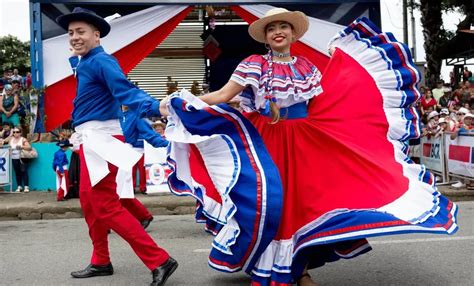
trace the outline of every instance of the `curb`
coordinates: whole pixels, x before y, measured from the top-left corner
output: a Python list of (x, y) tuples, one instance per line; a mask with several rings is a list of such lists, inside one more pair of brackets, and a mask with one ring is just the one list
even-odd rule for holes
[[(73, 199), (61, 202), (56, 202), (56, 192), (47, 192), (33, 191), (29, 193), (12, 193), (0, 192), (0, 221), (13, 220), (31, 220), (54, 219), (62, 219), (79, 218), (83, 217), (79, 199)], [(177, 196), (167, 193), (168, 194), (147, 195), (137, 194), (136, 196), (153, 215), (176, 215), (195, 214), (196, 203), (195, 199), (189, 196)], [(446, 186), (438, 187), (440, 192), (451, 200), (456, 202), (461, 201), (474, 201), (474, 191), (465, 189), (452, 189)]]
[[(56, 192), (31, 192), (27, 194), (23, 193), (0, 193), (0, 221), (11, 220), (30, 220), (53, 219), (62, 219), (79, 218), (83, 217), (79, 199), (71, 199), (66, 201), (56, 202)], [(196, 205), (195, 199), (191, 197), (179, 197), (171, 194), (155, 195), (145, 195), (137, 194), (136, 196), (153, 215), (173, 215), (194, 214)]]

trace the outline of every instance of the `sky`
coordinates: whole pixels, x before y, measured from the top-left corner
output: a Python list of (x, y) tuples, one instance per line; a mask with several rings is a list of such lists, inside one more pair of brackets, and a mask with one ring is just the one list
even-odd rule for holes
[[(29, 27), (29, 0), (0, 0), (0, 36), (4, 36), (10, 34), (15, 36), (24, 41), (30, 40)], [(392, 32), (398, 40), (403, 40), (402, 0), (381, 0), (381, 8), (382, 30)], [(414, 57), (416, 61), (424, 61), (423, 37), (421, 29), (420, 15), (419, 11), (415, 11), (416, 43), (416, 52)], [(443, 19), (445, 28), (454, 31), (456, 28), (456, 24), (460, 21), (460, 17), (458, 13), (444, 14)], [(446, 68), (443, 72), (443, 77), (446, 77)], [(409, 19), (409, 27), (412, 25)], [(412, 48), (412, 42), (408, 45)], [(411, 34), (409, 38), (411, 42)]]

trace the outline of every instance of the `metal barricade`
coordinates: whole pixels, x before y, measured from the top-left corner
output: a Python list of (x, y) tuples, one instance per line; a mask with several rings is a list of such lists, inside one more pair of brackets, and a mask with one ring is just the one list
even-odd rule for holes
[(449, 178), (446, 166), (446, 162), (445, 143), (444, 136), (439, 137), (433, 137), (429, 138), (425, 137), (422, 137), (420, 142), (422, 151), (421, 150), (420, 162), (428, 169), (433, 173), (441, 178), (442, 182), (438, 182), (438, 185), (447, 184), (449, 183)]
[(422, 151), (420, 157), (420, 162), (431, 172), (440, 177), (443, 181), (436, 183), (439, 185), (443, 185), (450, 184), (452, 179), (453, 178), (469, 180), (474, 180), (474, 134), (464, 135), (458, 135), (455, 139), (451, 139), (452, 133), (444, 133), (441, 137), (432, 138), (423, 137), (420, 142)]
[(9, 186), (9, 191), (11, 192), (13, 191), (12, 164), (11, 153), (11, 149), (7, 146), (1, 146), (0, 149), (0, 187)]
[(451, 134), (447, 132), (444, 136), (445, 145), (444, 150), (446, 161), (446, 172), (449, 177), (470, 180), (474, 180), (474, 134), (459, 135), (454, 139), (450, 138)]

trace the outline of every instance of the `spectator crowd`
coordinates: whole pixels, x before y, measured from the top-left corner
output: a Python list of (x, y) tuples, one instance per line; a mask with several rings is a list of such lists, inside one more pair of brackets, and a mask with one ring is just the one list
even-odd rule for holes
[[(422, 96), (415, 106), (421, 118), (421, 137), (432, 138), (438, 138), (445, 134), (449, 134), (450, 138), (453, 139), (460, 135), (474, 135), (474, 79), (472, 75), (472, 71), (465, 67), (460, 79), (456, 79), (453, 72), (450, 73), (450, 78), (449, 82), (439, 81), (436, 86), (432, 87), (422, 86), (419, 89)], [(410, 153), (414, 161), (419, 162), (422, 150), (420, 139), (410, 140)], [(467, 189), (474, 189), (474, 181), (466, 181)], [(466, 186), (462, 181), (451, 185), (456, 188)]]
[(447, 84), (443, 81), (439, 81), (435, 87), (431, 87), (422, 86), (419, 88), (422, 96), (420, 101), (416, 105), (417, 110), (421, 117), (422, 126), (422, 136), (431, 137), (431, 136), (438, 137), (447, 132), (453, 134), (452, 138), (456, 137), (460, 131), (470, 130), (471, 126), (466, 126), (465, 118), (470, 118), (474, 112), (474, 90), (472, 86), (474, 82), (471, 71), (466, 67), (464, 70), (461, 81), (457, 81), (454, 77), (454, 73), (450, 72), (450, 80)]

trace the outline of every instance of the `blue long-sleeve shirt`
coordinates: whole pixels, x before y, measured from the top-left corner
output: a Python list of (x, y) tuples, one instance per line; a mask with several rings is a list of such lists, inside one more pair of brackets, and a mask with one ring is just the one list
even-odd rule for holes
[(116, 59), (105, 52), (102, 46), (98, 46), (90, 51), (80, 59), (76, 56), (69, 59), (71, 66), (75, 72), (77, 83), (77, 87), (76, 96), (73, 102), (74, 107), (72, 113), (73, 127), (77, 126), (87, 121), (96, 120), (102, 121), (121, 118), (121, 113), (120, 104), (127, 105), (131, 110), (136, 111), (140, 118), (145, 117), (160, 116), (159, 109), (159, 101), (152, 98), (148, 94), (131, 83), (125, 76)]
[(54, 157), (52, 165), (54, 171), (56, 172), (57, 167), (58, 169), (62, 174), (64, 171), (63, 165), (68, 165), (68, 160), (65, 151), (64, 151), (61, 149), (54, 153)]
[(143, 140), (147, 141), (151, 145), (156, 148), (161, 147), (165, 147), (168, 145), (168, 141), (159, 134), (153, 130), (153, 129), (144, 119), (139, 117), (137, 113), (129, 110), (123, 113), (123, 119), (121, 120), (121, 124), (125, 139), (126, 142), (137, 148), (143, 148), (144, 146)]

